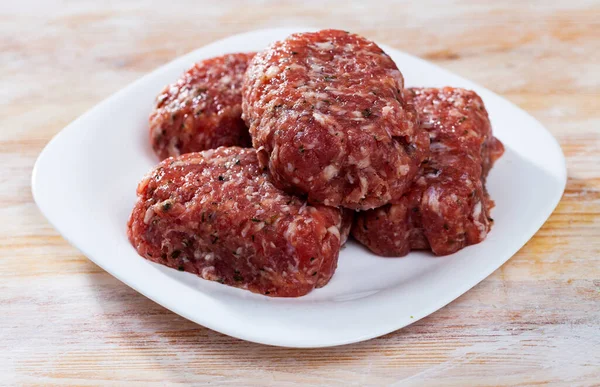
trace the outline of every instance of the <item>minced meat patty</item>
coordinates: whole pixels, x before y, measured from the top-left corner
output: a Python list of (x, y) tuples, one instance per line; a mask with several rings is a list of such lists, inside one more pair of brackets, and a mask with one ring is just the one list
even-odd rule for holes
[(138, 199), (128, 224), (129, 239), (140, 255), (152, 261), (211, 280), (271, 296), (296, 297), (328, 283), (336, 268), (341, 239), (346, 239), (349, 217), (344, 223), (345, 235), (341, 235), (342, 210), (321, 205), (308, 205), (305, 200), (285, 193), (274, 186), (265, 170), (259, 166), (255, 150), (236, 147), (221, 147), (214, 150), (188, 154), (164, 160), (141, 181), (138, 187)]
[(339, 30), (325, 30), (316, 32), (294, 34), (284, 40), (274, 43), (265, 51), (256, 55), (250, 63), (243, 85), (243, 114), (262, 165), (268, 166), (275, 184), (289, 192), (307, 195), (309, 202), (362, 210), (378, 207), (401, 197), (411, 184), (428, 152), (429, 140), (427, 133), (419, 127), (415, 110), (403, 98), (403, 78), (392, 59), (376, 44), (360, 36)]
[(223, 146), (236, 146), (249, 147), (251, 142), (247, 127), (242, 119), (241, 98), (242, 79), (248, 64), (254, 53), (239, 53), (225, 55), (200, 61), (187, 70), (177, 82), (166, 87), (157, 98), (155, 108), (149, 117), (151, 146), (160, 159), (191, 152), (196, 152)]
[(451, 254), (467, 246), (481, 242), (487, 235), (493, 222), (490, 213), (493, 203), (485, 188), (485, 179), (492, 165), (503, 154), (503, 147), (500, 141), (493, 137), (490, 122), (482, 100), (474, 91), (447, 87), (442, 89), (428, 88), (408, 89), (406, 94), (409, 102), (415, 105), (421, 119), (421, 125), (429, 134), (431, 141), (429, 159), (423, 163), (418, 177), (410, 189), (400, 200), (380, 208), (359, 213), (355, 217), (352, 235), (376, 254), (386, 256), (405, 256), (410, 250), (430, 249), (437, 255)]

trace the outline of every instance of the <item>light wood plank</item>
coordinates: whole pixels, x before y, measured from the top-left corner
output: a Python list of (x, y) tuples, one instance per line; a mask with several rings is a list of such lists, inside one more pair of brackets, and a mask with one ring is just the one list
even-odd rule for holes
[[(272, 1), (167, 2), (124, 1), (107, 4), (86, 0), (78, 2), (3, 2), (0, 6), (0, 255), (0, 385), (133, 385), (198, 384), (295, 386), (305, 384), (378, 386), (383, 385), (455, 386), (474, 385), (600, 385), (600, 58), (600, 3), (580, 0), (549, 2), (422, 1), (409, 4), (387, 0), (378, 2)], [(188, 51), (229, 35), (257, 28), (293, 25), (346, 28), (440, 64), (497, 92), (527, 110), (549, 128), (558, 139), (567, 157), (569, 178), (565, 195), (552, 217), (526, 246), (499, 270), (450, 305), (411, 326), (378, 339), (339, 348), (300, 350), (268, 347), (245, 342), (210, 331), (173, 314), (120, 283), (70, 247), (42, 217), (33, 203), (30, 191), (31, 169), (38, 153), (55, 133), (89, 108), (152, 69)]]

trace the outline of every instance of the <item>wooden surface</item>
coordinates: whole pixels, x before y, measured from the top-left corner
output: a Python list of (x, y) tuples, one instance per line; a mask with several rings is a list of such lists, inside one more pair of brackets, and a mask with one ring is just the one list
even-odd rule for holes
[[(141, 2), (98, 2), (89, 0), (69, 3), (49, 1), (38, 4), (27, 1), (3, 1), (0, 6), (0, 294), (0, 385), (130, 385), (203, 384), (292, 386), (301, 384), (377, 386), (382, 385), (600, 385), (600, 2), (572, 0), (553, 2), (420, 1), (410, 5), (390, 1), (345, 3), (325, 0), (300, 2), (271, 1), (163, 2), (169, 9)], [(569, 179), (566, 192), (556, 211), (539, 232), (515, 257), (483, 282), (445, 308), (403, 330), (363, 343), (330, 349), (300, 350), (266, 347), (226, 337), (181, 318), (140, 295), (101, 270), (61, 238), (39, 213), (30, 194), (30, 175), (35, 158), (50, 138), (82, 113), (143, 74), (188, 51), (228, 35), (257, 28), (293, 25), (346, 28), (432, 61), (490, 88), (534, 115), (558, 138), (567, 158)]]

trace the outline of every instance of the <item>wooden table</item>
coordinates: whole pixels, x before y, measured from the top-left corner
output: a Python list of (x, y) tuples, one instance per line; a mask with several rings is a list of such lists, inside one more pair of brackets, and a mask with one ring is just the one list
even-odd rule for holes
[[(387, 0), (371, 6), (366, 0), (349, 4), (325, 0), (302, 2), (222, 0), (218, 2), (164, 2), (167, 7), (126, 0), (107, 5), (88, 0), (79, 2), (2, 2), (0, 9), (0, 311), (0, 385), (155, 385), (197, 383), (288, 386), (301, 384), (364, 385), (600, 385), (600, 93), (600, 5), (598, 1), (526, 2), (503, 5), (499, 2), (459, 1), (446, 4), (426, 0), (406, 5)], [(188, 51), (229, 35), (259, 27), (307, 25), (348, 29), (422, 57), (469, 78), (506, 97), (534, 115), (558, 138), (567, 157), (569, 178), (566, 193), (552, 217), (526, 246), (499, 270), (450, 305), (411, 326), (378, 339), (338, 348), (307, 350), (275, 348), (245, 342), (218, 334), (173, 314), (124, 285), (86, 259), (57, 234), (36, 209), (30, 191), (30, 175), (35, 158), (50, 138), (75, 118), (133, 80)]]

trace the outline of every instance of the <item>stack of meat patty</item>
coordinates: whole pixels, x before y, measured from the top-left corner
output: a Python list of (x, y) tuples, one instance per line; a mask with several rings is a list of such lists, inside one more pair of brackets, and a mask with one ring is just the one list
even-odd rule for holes
[(327, 284), (335, 272), (340, 249), (350, 234), (377, 255), (401, 257), (418, 248), (443, 256), (484, 240), (493, 222), (489, 210), (494, 206), (485, 189), (485, 179), (494, 162), (503, 152), (502, 144), (493, 136), (485, 105), (475, 92), (453, 88), (405, 88), (403, 76), (394, 62), (378, 45), (360, 36), (343, 31), (325, 30), (317, 32), (294, 34), (259, 53), (231, 54), (199, 62), (159, 95), (150, 120), (150, 143), (162, 162), (145, 176), (138, 186), (138, 199), (128, 224), (128, 236), (141, 257), (215, 281), (270, 296), (298, 297)]

